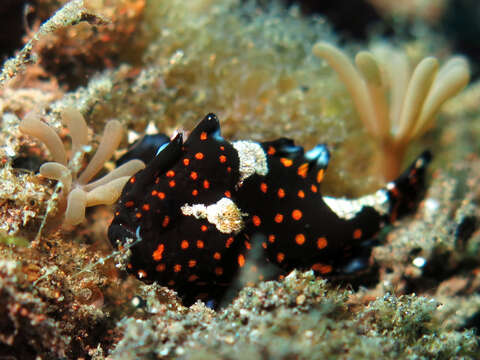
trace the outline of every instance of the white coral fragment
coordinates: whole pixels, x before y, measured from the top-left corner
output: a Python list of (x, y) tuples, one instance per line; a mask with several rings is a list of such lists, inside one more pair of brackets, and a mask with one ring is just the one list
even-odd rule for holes
[(69, 130), (72, 141), (72, 154), (68, 163), (65, 149), (59, 136), (52, 128), (35, 117), (31, 115), (25, 117), (20, 124), (20, 131), (36, 138), (44, 143), (52, 155), (54, 161), (43, 164), (40, 169), (40, 174), (47, 178), (59, 181), (63, 185), (58, 207), (61, 211), (65, 211), (63, 224), (75, 225), (81, 223), (85, 218), (85, 208), (103, 204), (107, 205), (112, 204), (118, 199), (125, 184), (131, 176), (146, 166), (141, 160), (132, 160), (124, 164), (98, 180), (89, 182), (103, 167), (105, 162), (109, 160), (119, 145), (122, 137), (122, 127), (119, 121), (113, 120), (108, 121), (96, 152), (85, 169), (81, 172), (83, 157), (86, 151), (88, 142), (88, 130), (86, 122), (80, 112), (70, 107), (62, 111), (62, 121)]
[(225, 234), (238, 233), (243, 229), (244, 225), (242, 217), (244, 215), (234, 202), (231, 199), (224, 197), (214, 204), (206, 206), (203, 204), (194, 204), (192, 205), (186, 204), (181, 207), (182, 214), (188, 216), (193, 216), (197, 219), (207, 219), (208, 222), (215, 225), (218, 231)]
[(265, 176), (268, 172), (267, 157), (262, 147), (258, 143), (250, 141), (245, 141), (236, 141), (232, 143), (233, 146), (237, 152), (239, 159), (239, 170), (240, 174), (239, 185), (243, 183), (243, 181), (252, 175), (256, 173), (260, 175)]
[(382, 216), (387, 214), (389, 210), (389, 199), (386, 190), (382, 189), (373, 194), (364, 196), (357, 199), (336, 198), (327, 196), (321, 198), (336, 215), (343, 219), (350, 220), (352, 219), (367, 206), (374, 208)]

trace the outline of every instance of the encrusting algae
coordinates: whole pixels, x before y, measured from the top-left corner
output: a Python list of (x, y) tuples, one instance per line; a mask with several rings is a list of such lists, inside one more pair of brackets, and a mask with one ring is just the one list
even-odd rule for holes
[[(93, 194), (96, 173), (103, 173), (106, 160), (128, 146), (117, 137), (102, 142), (108, 150), (83, 161), (86, 129), (72, 132), (71, 157), (64, 144), (67, 133), (61, 122), (63, 110), (71, 112), (66, 117), (83, 123), (83, 113), (94, 133), (101, 133), (110, 119), (117, 119), (123, 130), (142, 134), (150, 121), (169, 136), (178, 128), (190, 129), (206, 113), (215, 112), (220, 116), (224, 138), (263, 140), (286, 136), (308, 147), (323, 141), (332, 149), (332, 163), (324, 185), (330, 194), (357, 195), (376, 187), (382, 176), (367, 165), (378, 146), (355, 116), (358, 109), (332, 69), (312, 53), (315, 43), (339, 44), (326, 18), (303, 16), (295, 6), (287, 10), (277, 3), (261, 6), (252, 1), (172, 0), (71, 1), (61, 10), (55, 7), (68, 1), (39, 0), (42, 12), (53, 16), (44, 26), (35, 18), (29, 44), (5, 65), (0, 78), (1, 157), (0, 218), (0, 314), (0, 355), (21, 358), (90, 358), (94, 359), (181, 358), (368, 358), (475, 358), (480, 350), (476, 318), (480, 312), (479, 233), (476, 226), (480, 217), (478, 184), (480, 161), (472, 151), (480, 138), (477, 107), (461, 95), (447, 105), (448, 109), (469, 109), (470, 115), (455, 110), (455, 131), (450, 132), (452, 112), (440, 113), (433, 139), (418, 137), (415, 146), (441, 148), (430, 190), (415, 216), (400, 221), (388, 235), (383, 234), (370, 259), (372, 265), (367, 273), (329, 281), (317, 278), (311, 273), (294, 271), (283, 280), (263, 282), (244, 288), (232, 302), (215, 312), (200, 301), (186, 309), (172, 290), (155, 284), (146, 285), (118, 270), (105, 234), (113, 215), (109, 206), (85, 207), (95, 204), (68, 196), (74, 191), (82, 200)], [(55, 195), (64, 197), (68, 223), (84, 222), (79, 225), (41, 233), (41, 241), (33, 242), (47, 214), (64, 215), (60, 206), (48, 207)], [(43, 176), (35, 175), (31, 170), (14, 167), (18, 158), (54, 160), (43, 165)], [(20, 122), (22, 130), (41, 127), (40, 143), (19, 131)], [(437, 56), (445, 52), (444, 44), (433, 44)], [(120, 188), (109, 174), (104, 185)], [(352, 46), (348, 43), (341, 51), (351, 52)], [(64, 194), (56, 193), (56, 186), (63, 186)], [(49, 146), (45, 135), (55, 138)], [(463, 87), (466, 76), (454, 88)], [(446, 149), (459, 145), (453, 152)]]

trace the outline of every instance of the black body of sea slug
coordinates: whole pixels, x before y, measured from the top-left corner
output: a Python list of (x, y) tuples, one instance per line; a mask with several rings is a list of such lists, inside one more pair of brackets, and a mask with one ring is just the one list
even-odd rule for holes
[(354, 269), (357, 251), (386, 224), (413, 209), (423, 194), (425, 169), (432, 155), (426, 151), (395, 181), (391, 182), (374, 194), (351, 200), (322, 196), (319, 189), (329, 161), (329, 153), (325, 145), (319, 145), (306, 152), (291, 140), (284, 138), (267, 142), (240, 141), (230, 142), (221, 137), (218, 119), (214, 114), (208, 114), (196, 127), (184, 143), (181, 133), (170, 141), (165, 140), (157, 154), (145, 169), (133, 176), (124, 188), (108, 233), (111, 243), (118, 248), (131, 244), (127, 269), (143, 281), (155, 281), (176, 290), (187, 305), (198, 299), (219, 300), (235, 279), (240, 269), (246, 266), (247, 256), (258, 241), (262, 260), (276, 269), (275, 276), (287, 273), (293, 269), (312, 269), (318, 274), (326, 276)]

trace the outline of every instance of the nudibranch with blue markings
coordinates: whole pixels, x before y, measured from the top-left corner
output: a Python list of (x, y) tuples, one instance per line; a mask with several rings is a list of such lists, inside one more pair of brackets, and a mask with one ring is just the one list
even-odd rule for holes
[(208, 114), (196, 127), (184, 143), (181, 133), (170, 141), (165, 140), (154, 157), (145, 168), (132, 177), (124, 188), (108, 233), (110, 241), (119, 250), (129, 245), (127, 269), (143, 281), (155, 281), (176, 290), (187, 304), (197, 299), (219, 299), (232, 283), (241, 268), (245, 266), (253, 241), (259, 241), (263, 259), (284, 274), (294, 269), (311, 269), (321, 275), (339, 274), (352, 268), (357, 250), (386, 224), (415, 208), (424, 191), (425, 170), (431, 156), (429, 152), (424, 153), (396, 180), (374, 194), (351, 200), (322, 196), (319, 190), (330, 158), (327, 146), (319, 145), (306, 152), (291, 140), (284, 138), (267, 142), (239, 141), (229, 142), (221, 137), (219, 122), (215, 114)]

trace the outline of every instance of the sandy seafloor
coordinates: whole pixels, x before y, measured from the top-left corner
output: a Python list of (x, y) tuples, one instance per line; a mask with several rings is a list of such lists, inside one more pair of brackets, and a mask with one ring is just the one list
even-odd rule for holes
[[(409, 145), (405, 165), (426, 147), (436, 156), (427, 176), (428, 189), (416, 212), (399, 220), (379, 235), (379, 245), (373, 249), (368, 269), (345, 280), (316, 278), (312, 272), (294, 271), (281, 281), (261, 282), (245, 289), (216, 312), (200, 302), (185, 308), (171, 289), (145, 284), (116, 267), (106, 232), (113, 215), (112, 206), (89, 207), (82, 225), (59, 228), (56, 223), (55, 183), (34, 173), (51, 156), (43, 144), (19, 132), (19, 121), (32, 112), (58, 131), (68, 148), (68, 136), (60, 121), (59, 109), (70, 106), (83, 113), (91, 130), (89, 135), (94, 149), (107, 119), (117, 118), (127, 133), (115, 156), (121, 156), (134, 136), (143, 134), (148, 124), (169, 135), (179, 128), (188, 130), (209, 111), (219, 115), (224, 138), (262, 140), (285, 136), (308, 148), (325, 141), (332, 150), (332, 159), (321, 191), (330, 195), (361, 196), (381, 186), (383, 180), (375, 165), (376, 148), (357, 116), (349, 94), (326, 63), (314, 57), (311, 50), (316, 41), (330, 41), (351, 55), (382, 39), (382, 22), (363, 39), (346, 37), (324, 17), (274, 3), (261, 6), (250, 2), (205, 0), (134, 0), (76, 1), (77, 10), (65, 13), (51, 28), (39, 26), (67, 1), (39, 0), (31, 17), (24, 40), (33, 39), (32, 47), (4, 67), (0, 97), (0, 159), (0, 359), (139, 359), (174, 358), (201, 359), (361, 359), (480, 358), (479, 336), (480, 316), (480, 232), (477, 228), (479, 219), (480, 175), (480, 94), (474, 55), (470, 58), (473, 80), (463, 92), (444, 105), (431, 129)], [(382, 40), (406, 51), (413, 64), (431, 54), (442, 63), (456, 50), (452, 39), (438, 27), (449, 2), (424, 1), (425, 13), (394, 12), (385, 1), (372, 1), (382, 10), (380, 18), (394, 28), (394, 34)], [(114, 162), (108, 162), (102, 173), (113, 170)], [(131, 301), (141, 299), (140, 306)]]

